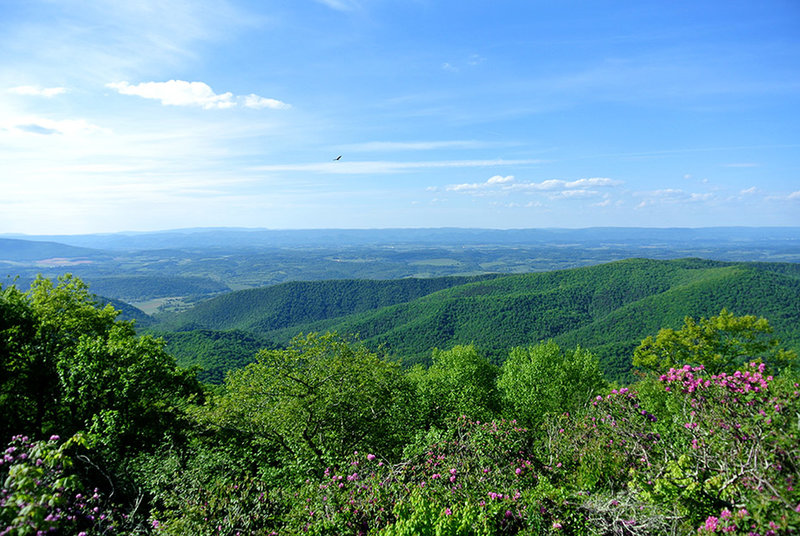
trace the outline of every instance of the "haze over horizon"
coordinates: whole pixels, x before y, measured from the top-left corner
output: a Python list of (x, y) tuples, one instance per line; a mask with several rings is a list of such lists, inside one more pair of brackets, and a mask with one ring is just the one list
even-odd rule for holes
[(0, 5), (0, 233), (67, 234), (216, 227), (285, 229), (462, 227), (501, 228), (800, 226), (800, 5), (792, 1), (627, 2), (461, 1), (397, 0), (199, 1), (32, 0)]

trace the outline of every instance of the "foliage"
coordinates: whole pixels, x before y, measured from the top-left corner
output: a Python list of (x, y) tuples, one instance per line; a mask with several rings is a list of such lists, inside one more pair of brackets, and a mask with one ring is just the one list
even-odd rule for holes
[(84, 283), (66, 275), (55, 286), (50, 280), (36, 279), (28, 293), (22, 293), (14, 287), (4, 288), (2, 306), (5, 318), (16, 318), (17, 322), (2, 331), (2, 341), (7, 350), (6, 369), (0, 387), (4, 403), (16, 409), (16, 415), (4, 411), (2, 433), (13, 431), (42, 436), (54, 433), (69, 435), (85, 429), (93, 440), (114, 452), (135, 448), (147, 448), (171, 429), (178, 428), (182, 413), (181, 406), (190, 395), (199, 393), (199, 387), (192, 373), (177, 369), (172, 357), (163, 351), (163, 343), (151, 337), (137, 337), (130, 323), (116, 321), (117, 311), (110, 307), (98, 308)]
[(661, 329), (655, 338), (648, 336), (634, 352), (633, 364), (638, 367), (660, 371), (664, 371), (681, 364), (688, 363), (702, 365), (705, 370), (713, 373), (734, 368), (745, 360), (759, 358), (763, 360), (776, 370), (780, 370), (797, 357), (795, 353), (779, 348), (779, 341), (771, 336), (773, 329), (765, 318), (758, 318), (752, 315), (737, 316), (723, 308), (718, 315), (708, 318), (701, 318), (699, 322), (690, 317), (685, 318), (684, 327), (679, 330)]
[[(287, 341), (299, 331), (314, 332), (336, 331), (345, 334), (357, 334), (371, 349), (378, 349), (409, 362), (429, 363), (430, 349), (473, 344), (495, 363), (503, 360), (510, 348), (529, 345), (551, 339), (563, 347), (581, 346), (599, 355), (604, 372), (610, 380), (632, 382), (630, 353), (644, 338), (662, 328), (679, 328), (687, 315), (698, 317), (716, 315), (723, 308), (738, 311), (758, 311), (772, 320), (775, 332), (790, 349), (800, 349), (800, 313), (796, 306), (800, 292), (800, 281), (794, 268), (776, 264), (728, 263), (691, 259), (663, 261), (643, 259), (630, 259), (603, 265), (541, 273), (516, 274), (455, 286), (406, 302), (262, 332), (279, 343)], [(224, 318), (225, 308), (218, 308), (214, 316)], [(284, 296), (280, 303), (293, 303), (292, 296)], [(317, 308), (313, 303), (302, 309), (309, 316), (308, 307)], [(260, 329), (253, 323), (250, 329)]]
[(530, 436), (526, 430), (509, 421), (479, 422), (460, 417), (447, 431), (432, 431), (410, 448), (403, 461), (394, 465), (386, 463), (380, 454), (354, 452), (343, 465), (328, 467), (320, 480), (308, 480), (298, 495), (284, 527), (290, 532), (304, 531), (314, 534), (365, 534), (369, 531), (390, 534), (514, 534), (531, 522), (538, 526), (543, 521), (540, 509), (530, 509), (523, 493), (537, 487), (539, 481), (532, 456)]
[[(161, 340), (139, 335), (109, 307), (99, 308), (81, 281), (67, 276), (55, 284), (41, 278), (26, 293), (9, 286), (0, 290), (0, 424), (12, 439), (0, 462), (0, 534), (244, 534), (626, 535), (718, 533), (783, 536), (800, 531), (800, 427), (800, 380), (790, 367), (776, 374), (769, 367), (777, 348), (762, 320), (728, 314), (692, 325), (711, 342), (685, 336), (684, 362), (624, 387), (605, 385), (595, 356), (581, 347), (566, 352), (554, 341), (514, 349), (499, 369), (475, 344), (434, 351), (430, 368), (417, 366), (405, 371), (359, 342), (333, 334), (300, 336), (286, 349), (262, 349), (255, 362), (228, 374), (224, 384), (204, 393), (191, 372), (178, 369)], [(631, 282), (609, 279), (588, 296), (577, 274), (564, 272), (551, 278), (566, 294), (590, 316), (615, 312)], [(653, 287), (706, 280), (704, 262), (685, 262), (695, 272), (654, 272), (640, 281)], [(445, 291), (480, 300), (495, 292), (502, 295), (517, 282), (499, 278)], [(437, 310), (446, 318), (458, 308), (448, 304)], [(219, 334), (200, 333), (196, 342), (211, 339)], [(440, 327), (442, 337), (452, 325), (447, 319)], [(50, 435), (73, 435), (66, 443)]]
[(313, 468), (319, 468), (348, 452), (360, 448), (392, 452), (409, 429), (412, 390), (397, 365), (383, 360), (360, 345), (350, 344), (334, 334), (311, 335), (296, 338), (287, 350), (265, 350), (259, 353), (257, 362), (230, 374), (226, 379), (224, 393), (214, 399), (206, 417), (210, 423), (246, 431), (278, 445), (296, 463)]
[(33, 441), (26, 436), (14, 436), (0, 459), (0, 482), (4, 483), (0, 492), (0, 534), (15, 536), (37, 535), (46, 533), (91, 535), (112, 534), (122, 527), (132, 528), (131, 516), (120, 513), (114, 505), (110, 504), (106, 495), (98, 489), (89, 490), (79, 476), (72, 451), (86, 442), (79, 434), (61, 443), (59, 436), (52, 436), (49, 440)]
[(433, 350), (433, 364), (418, 381), (419, 403), (425, 413), (425, 423), (441, 426), (462, 416), (466, 416), (478, 420), (490, 420), (499, 413), (499, 399), (496, 387), (497, 368), (478, 352), (474, 346), (457, 346), (447, 351)]
[(229, 331), (193, 330), (181, 332), (158, 332), (152, 334), (166, 340), (165, 350), (174, 356), (178, 365), (184, 367), (199, 367), (198, 378), (202, 381), (217, 385), (222, 384), (228, 371), (239, 369), (255, 361), (258, 351), (264, 349), (277, 349), (278, 345), (259, 335), (237, 330)]
[[(655, 525), (659, 532), (723, 531), (741, 534), (788, 534), (798, 529), (800, 495), (794, 488), (800, 477), (798, 431), (795, 421), (800, 410), (800, 396), (797, 385), (764, 375), (764, 365), (754, 363), (732, 373), (709, 374), (701, 367), (686, 366), (671, 370), (657, 380), (661, 387), (660, 418), (655, 415), (638, 392), (624, 388), (596, 398), (589, 414), (576, 420), (569, 419), (561, 423), (557, 433), (551, 433), (551, 451), (563, 470), (560, 485), (591, 497), (607, 497), (618, 504), (641, 505), (641, 510), (631, 509), (625, 530), (630, 534), (649, 533)], [(605, 502), (587, 499), (580, 504), (597, 526), (614, 527), (608, 511), (597, 511)], [(647, 397), (651, 403), (655, 398), (652, 393)]]
[(540, 427), (548, 415), (580, 411), (589, 401), (592, 396), (605, 389), (606, 384), (597, 359), (594, 355), (578, 347), (572, 352), (564, 352), (553, 340), (530, 347), (512, 349), (507, 360), (503, 363), (497, 384), (500, 391), (505, 415), (517, 419), (526, 426), (532, 428)]
[(412, 300), (440, 290), (489, 277), (470, 277), (409, 278), (385, 280), (348, 280), (292, 281), (256, 289), (245, 289), (210, 299), (181, 314), (162, 317), (163, 327), (172, 329), (201, 328), (220, 330), (241, 330), (264, 334), (277, 329), (293, 327), (296, 334), (301, 329), (296, 327), (309, 322), (363, 312)]

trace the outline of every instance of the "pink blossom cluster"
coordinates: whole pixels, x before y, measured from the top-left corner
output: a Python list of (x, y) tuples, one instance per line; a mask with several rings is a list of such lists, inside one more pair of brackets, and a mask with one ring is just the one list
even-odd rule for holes
[(765, 392), (768, 388), (773, 376), (764, 376), (765, 367), (763, 363), (752, 362), (743, 370), (737, 370), (732, 375), (724, 372), (706, 377), (703, 373), (706, 368), (702, 365), (693, 367), (687, 364), (678, 369), (672, 368), (665, 374), (660, 376), (659, 381), (668, 384), (665, 388), (669, 392), (671, 388), (670, 384), (680, 384), (682, 393), (691, 393), (707, 389), (712, 386), (717, 386), (725, 388), (730, 392), (740, 394)]

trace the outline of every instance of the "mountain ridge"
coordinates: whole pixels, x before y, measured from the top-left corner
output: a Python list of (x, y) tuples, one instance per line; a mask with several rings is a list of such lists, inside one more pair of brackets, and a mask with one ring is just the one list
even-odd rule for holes
[[(433, 347), (448, 348), (457, 344), (475, 344), (494, 359), (500, 361), (511, 347), (531, 344), (550, 339), (567, 346), (579, 345), (598, 352), (606, 372), (611, 378), (623, 378), (630, 373), (630, 354), (640, 340), (663, 327), (679, 327), (685, 316), (713, 316), (724, 307), (739, 315), (750, 314), (766, 317), (787, 345), (800, 350), (800, 311), (795, 305), (800, 302), (800, 265), (788, 263), (735, 263), (691, 258), (674, 260), (630, 259), (586, 267), (546, 272), (498, 276), (451, 285), (412, 299), (345, 314), (343, 309), (329, 311), (333, 316), (305, 322), (295, 316), (297, 322), (279, 325), (266, 318), (260, 322), (249, 317), (246, 324), (213, 324), (212, 319), (224, 317), (224, 310), (216, 311), (215, 306), (229, 307), (242, 294), (234, 293), (201, 304), (206, 323), (196, 318), (186, 329), (242, 329), (284, 345), (299, 332), (332, 331), (357, 336), (370, 346), (379, 348), (408, 363), (427, 362)], [(369, 284), (379, 287), (387, 282), (352, 282), (368, 293)], [(319, 287), (323, 282), (307, 282), (303, 289)], [(312, 307), (307, 295), (299, 302)], [(182, 318), (190, 318), (190, 310)]]

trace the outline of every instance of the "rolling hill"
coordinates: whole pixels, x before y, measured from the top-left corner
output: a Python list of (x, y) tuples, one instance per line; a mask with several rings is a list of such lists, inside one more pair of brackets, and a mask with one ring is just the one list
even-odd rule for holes
[(767, 317), (786, 346), (800, 350), (800, 264), (763, 263), (736, 263), (691, 259), (669, 260), (630, 259), (595, 266), (548, 272), (477, 279), (447, 278), (440, 280), (344, 281), (289, 283), (261, 289), (231, 293), (203, 303), (161, 325), (173, 329), (240, 329), (286, 344), (298, 332), (329, 331), (357, 335), (372, 347), (382, 347), (391, 354), (409, 363), (428, 360), (432, 348), (474, 343), (499, 362), (511, 347), (552, 339), (565, 346), (584, 346), (597, 352), (609, 377), (624, 380), (629, 373), (631, 353), (640, 340), (664, 327), (680, 327), (685, 316), (714, 316), (724, 307), (738, 315), (751, 314)]
[(160, 328), (173, 331), (185, 331), (190, 329), (239, 330), (263, 333), (326, 319), (375, 310), (386, 306), (409, 301), (443, 289), (471, 282), (485, 280), (495, 276), (477, 276), (472, 277), (412, 278), (388, 280), (345, 280), (293, 281), (256, 289), (247, 289), (225, 294), (203, 302), (180, 314), (162, 316)]

